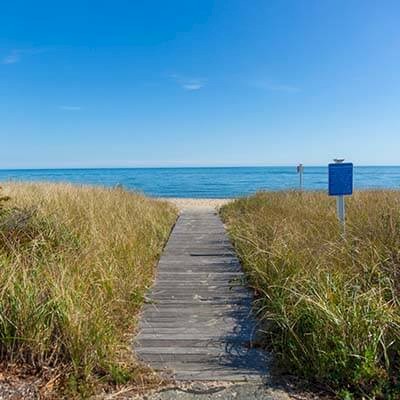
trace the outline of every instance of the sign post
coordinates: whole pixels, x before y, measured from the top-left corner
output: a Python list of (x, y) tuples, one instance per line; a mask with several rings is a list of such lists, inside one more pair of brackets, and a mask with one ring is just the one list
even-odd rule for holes
[(338, 197), (337, 195), (337, 212), (338, 218), (342, 225), (344, 230), (345, 230), (345, 202), (344, 197), (343, 195), (339, 195)]
[(353, 192), (353, 163), (343, 163), (344, 159), (335, 159), (333, 163), (329, 164), (328, 168), (329, 172), (329, 195), (337, 197), (337, 215), (343, 229), (343, 234), (345, 234), (345, 195), (351, 195)]
[(304, 168), (303, 164), (300, 163), (297, 167), (297, 172), (299, 175), (299, 186), (301, 192), (303, 189), (303, 176)]

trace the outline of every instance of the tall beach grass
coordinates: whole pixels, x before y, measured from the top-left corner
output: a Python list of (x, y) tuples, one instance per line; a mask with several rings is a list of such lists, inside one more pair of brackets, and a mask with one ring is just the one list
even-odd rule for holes
[(129, 349), (129, 342), (135, 326), (137, 313), (143, 301), (146, 288), (151, 284), (156, 263), (176, 217), (176, 210), (168, 204), (122, 190), (72, 186), (67, 184), (8, 184), (3, 184), (3, 195), (9, 196), (10, 200), (0, 202), (0, 360), (22, 363), (38, 370), (49, 368), (61, 371), (66, 391), (83, 394), (94, 381), (121, 383), (128, 380), (143, 379)]
[(400, 372), (400, 191), (369, 191), (357, 193), (347, 200), (347, 233), (343, 239), (335, 212), (335, 200), (322, 193), (259, 193), (251, 197), (238, 200), (224, 207), (221, 212), (250, 281), (257, 293), (256, 307), (262, 323), (264, 345), (273, 348), (281, 365), (290, 372), (323, 384), (344, 398), (400, 398), (399, 382)]

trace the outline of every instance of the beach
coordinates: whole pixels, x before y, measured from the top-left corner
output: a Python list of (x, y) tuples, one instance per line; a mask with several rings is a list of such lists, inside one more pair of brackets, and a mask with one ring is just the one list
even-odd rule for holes
[(192, 209), (200, 210), (204, 210), (212, 208), (217, 209), (228, 203), (234, 199), (209, 199), (187, 198), (160, 198), (163, 200), (169, 201), (179, 209), (179, 211), (186, 210), (194, 210)]

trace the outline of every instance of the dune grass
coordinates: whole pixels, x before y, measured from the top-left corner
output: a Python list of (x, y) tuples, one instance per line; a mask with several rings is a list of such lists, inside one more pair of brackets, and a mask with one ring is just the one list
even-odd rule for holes
[(93, 384), (101, 382), (120, 383), (143, 379), (140, 368), (135, 365), (129, 346), (135, 325), (137, 312), (143, 302), (146, 288), (151, 284), (156, 263), (176, 218), (176, 210), (168, 204), (122, 190), (72, 186), (67, 184), (8, 184), (3, 184), (2, 195), (11, 197), (0, 202), (0, 359), (26, 364), (40, 371), (48, 368), (60, 371), (66, 392), (84, 395), (91, 392)]
[(399, 381), (400, 370), (400, 191), (370, 191), (357, 193), (347, 200), (347, 233), (343, 239), (335, 212), (335, 200), (322, 193), (259, 193), (251, 197), (238, 200), (222, 208), (221, 212), (250, 281), (258, 294), (256, 305), (262, 324), (264, 344), (273, 348), (282, 367), (312, 381), (322, 383), (343, 398), (400, 399)]

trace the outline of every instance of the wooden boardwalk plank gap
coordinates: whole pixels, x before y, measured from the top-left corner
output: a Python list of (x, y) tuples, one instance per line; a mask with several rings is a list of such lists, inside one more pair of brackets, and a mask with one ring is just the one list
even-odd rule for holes
[(252, 294), (243, 284), (244, 278), (240, 263), (226, 234), (223, 224), (214, 210), (210, 209), (184, 211), (180, 216), (159, 262), (158, 271), (155, 283), (147, 297), (147, 304), (143, 307), (138, 336), (135, 341), (135, 350), (139, 358), (158, 371), (179, 380), (224, 380), (235, 381), (258, 380), (265, 378), (268, 371), (269, 355), (253, 347), (255, 321), (251, 314)]

